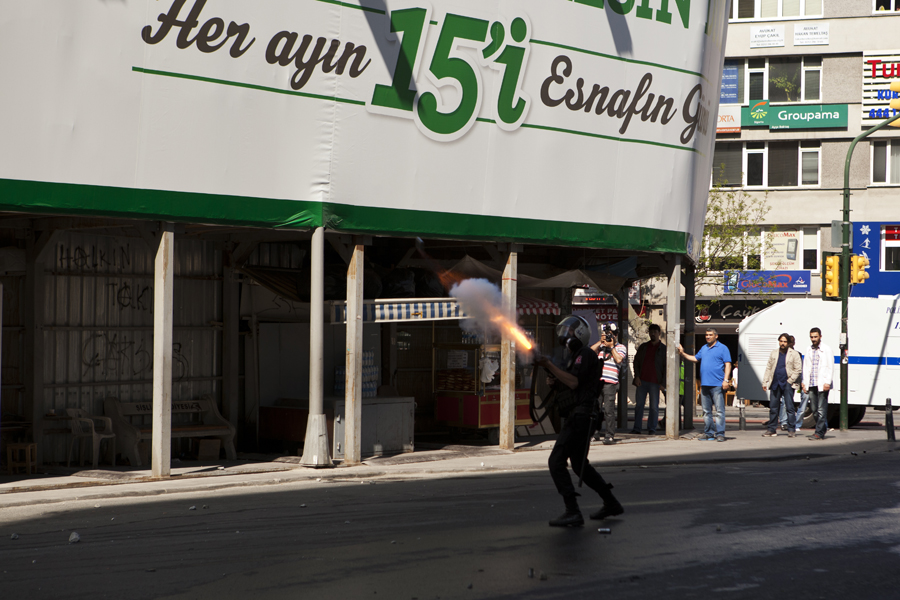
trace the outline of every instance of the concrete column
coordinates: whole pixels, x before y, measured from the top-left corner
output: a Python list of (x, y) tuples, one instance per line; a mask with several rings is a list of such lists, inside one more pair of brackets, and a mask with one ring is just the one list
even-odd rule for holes
[(154, 319), (153, 342), (153, 394), (151, 454), (152, 477), (169, 477), (171, 469), (171, 423), (172, 401), (173, 304), (174, 270), (174, 232), (172, 224), (162, 223), (159, 234), (159, 245), (156, 254), (154, 272), (154, 296), (153, 313)]
[[(514, 450), (515, 434), (515, 419), (516, 415), (515, 396), (516, 349), (514, 341), (505, 329), (502, 333), (500, 366), (501, 372), (500, 397), (500, 423), (499, 444), (502, 449)], [(512, 324), (516, 322), (517, 286), (517, 252), (510, 252), (502, 276), (502, 286), (503, 308), (506, 312), (506, 316)]]
[(324, 319), (324, 228), (320, 227), (314, 230), (311, 241), (310, 330), (309, 367), (309, 413), (301, 465), (313, 467), (333, 467), (328, 440), (327, 423), (324, 411), (323, 388)]
[(346, 355), (345, 406), (344, 416), (345, 421), (344, 460), (347, 465), (361, 464), (361, 429), (362, 395), (363, 295), (364, 245), (354, 245), (347, 275), (347, 298)]
[(40, 425), (45, 414), (43, 381), (44, 359), (43, 328), (44, 306), (44, 271), (40, 259), (40, 251), (35, 240), (37, 234), (28, 235), (26, 243), (26, 264), (24, 304), (25, 344), (25, 359), (24, 364), (25, 374), (25, 414), (30, 416), (33, 425), (33, 433), (37, 451), (37, 465), (43, 464), (42, 429)]
[(680, 380), (680, 357), (676, 347), (679, 342), (679, 334), (681, 287), (681, 255), (669, 255), (668, 259), (669, 271), (667, 291), (666, 352), (667, 367), (666, 376), (666, 388), (668, 392), (666, 396), (666, 437), (670, 439), (678, 439), (680, 423), (678, 392)]
[[(696, 301), (695, 292), (695, 265), (689, 261), (684, 264), (684, 338), (683, 345), (687, 354), (692, 355), (696, 354), (695, 343), (695, 322), (694, 318)], [(683, 402), (683, 429), (689, 430), (694, 428), (693, 422), (696, 402), (695, 381), (695, 371), (696, 363), (685, 361), (684, 395)]]
[(231, 246), (224, 251), (222, 293), (223, 321), (222, 365), (223, 385), (222, 383), (223, 415), (235, 427), (240, 427), (239, 382), (239, 307), (240, 287), (237, 281), (232, 261)]

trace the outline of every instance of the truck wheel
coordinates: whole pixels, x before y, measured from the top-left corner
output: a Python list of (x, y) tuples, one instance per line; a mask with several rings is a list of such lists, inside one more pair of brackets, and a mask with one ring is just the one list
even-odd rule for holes
[[(860, 423), (864, 416), (866, 411), (866, 407), (850, 405), (848, 408), (848, 428), (854, 427)], [(829, 428), (840, 429), (840, 405), (828, 405), (828, 424)]]
[(850, 428), (857, 426), (861, 422), (865, 415), (866, 411), (866, 406), (848, 406), (848, 424)]

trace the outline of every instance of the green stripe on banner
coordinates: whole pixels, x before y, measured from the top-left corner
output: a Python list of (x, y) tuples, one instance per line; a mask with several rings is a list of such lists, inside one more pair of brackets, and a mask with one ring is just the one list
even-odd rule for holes
[(392, 235), (415, 235), (426, 237), (473, 240), (505, 241), (596, 248), (607, 248), (685, 253), (687, 235), (683, 232), (666, 231), (640, 227), (476, 215), (384, 208), (374, 208), (323, 203), (323, 221), (326, 228), (345, 232)]
[(0, 179), (0, 210), (42, 214), (87, 215), (210, 224), (280, 228), (310, 229), (321, 225), (333, 231), (396, 236), (418, 236), (450, 239), (504, 241), (595, 248), (608, 248), (682, 253), (686, 251), (686, 233), (628, 226), (475, 215), (387, 208), (377, 208), (307, 201), (95, 186)]
[(152, 190), (0, 179), (0, 209), (48, 214), (90, 215), (199, 223), (275, 227), (314, 228), (321, 224), (322, 206), (319, 202)]

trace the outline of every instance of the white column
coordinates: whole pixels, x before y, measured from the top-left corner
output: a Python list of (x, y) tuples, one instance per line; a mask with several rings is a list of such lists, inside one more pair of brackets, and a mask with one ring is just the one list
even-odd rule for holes
[[(515, 402), (515, 342), (505, 329), (502, 334), (501, 351), (500, 417), (500, 425), (499, 444), (502, 449), (514, 450), (516, 409)], [(517, 252), (510, 252), (502, 277), (502, 287), (503, 303), (507, 318), (513, 323), (516, 323), (517, 281)]]
[(682, 255), (675, 255), (670, 258), (669, 263), (670, 270), (667, 289), (666, 326), (666, 358), (667, 362), (666, 379), (666, 438), (671, 439), (678, 439), (681, 417), (681, 410), (679, 400), (680, 370), (679, 362), (680, 358), (677, 348), (679, 342), (680, 324), (681, 272)]
[(222, 372), (223, 379), (222, 386), (223, 409), (224, 417), (237, 428), (240, 424), (239, 385), (239, 323), (240, 319), (239, 308), (240, 287), (237, 281), (233, 261), (232, 247), (226, 249), (225, 263), (223, 267), (222, 296), (223, 324), (222, 363), (223, 367)]
[(353, 465), (361, 463), (361, 434), (362, 388), (363, 296), (364, 246), (360, 244), (354, 246), (347, 274), (347, 294), (346, 355), (345, 408), (344, 414), (345, 422), (344, 458), (345, 464)]
[(171, 469), (171, 432), (172, 386), (173, 295), (174, 279), (174, 232), (171, 224), (161, 224), (154, 271), (154, 297), (153, 312), (154, 320), (153, 343), (153, 394), (151, 455), (152, 477), (169, 477)]
[(303, 453), (301, 464), (305, 466), (318, 467), (329, 467), (333, 465), (330, 453), (326, 418), (324, 412), (323, 389), (324, 319), (324, 229), (320, 227), (314, 230), (311, 241), (310, 330), (309, 367), (309, 413)]

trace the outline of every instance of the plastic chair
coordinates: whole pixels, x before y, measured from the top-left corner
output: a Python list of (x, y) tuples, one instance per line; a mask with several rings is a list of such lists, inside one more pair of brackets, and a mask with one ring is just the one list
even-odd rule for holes
[[(115, 435), (112, 431), (112, 423), (110, 417), (88, 415), (85, 410), (69, 408), (65, 410), (69, 417), (72, 437), (67, 457), (67, 468), (70, 464), (72, 452), (76, 443), (80, 440), (79, 455), (79, 466), (84, 466), (84, 446), (90, 437), (93, 451), (93, 470), (98, 468), (99, 449), (101, 441), (107, 440), (111, 456), (111, 464), (115, 466)], [(102, 425), (101, 431), (98, 431), (98, 425)]]

